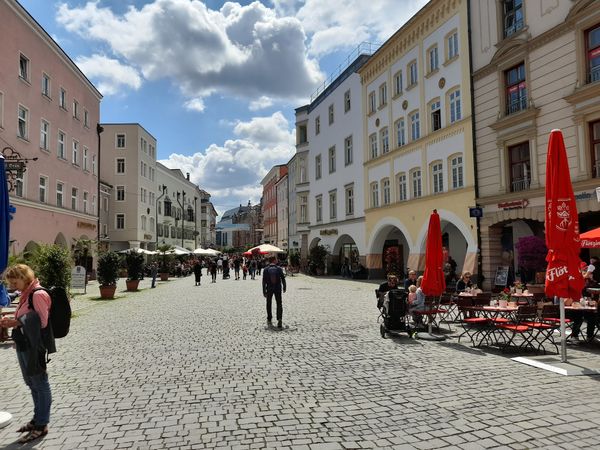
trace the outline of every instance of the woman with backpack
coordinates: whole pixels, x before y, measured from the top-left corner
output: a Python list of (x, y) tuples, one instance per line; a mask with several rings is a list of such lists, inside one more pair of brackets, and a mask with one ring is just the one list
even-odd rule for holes
[[(12, 336), (16, 346), (17, 357), (25, 383), (30, 388), (34, 404), (34, 412), (33, 419), (18, 429), (19, 433), (28, 433), (19, 439), (18, 443), (27, 443), (44, 436), (48, 433), (48, 427), (52, 397), (46, 369), (46, 349), (43, 343), (42, 336), (49, 324), (49, 317), (51, 305), (51, 296), (44, 290), (34, 290), (41, 287), (32, 269), (24, 264), (17, 264), (4, 271), (4, 277), (10, 288), (20, 291), (20, 300), (15, 313), (15, 318), (4, 318), (0, 320), (0, 327), (13, 329)], [(32, 301), (33, 311), (30, 307), (29, 297), (32, 292)]]

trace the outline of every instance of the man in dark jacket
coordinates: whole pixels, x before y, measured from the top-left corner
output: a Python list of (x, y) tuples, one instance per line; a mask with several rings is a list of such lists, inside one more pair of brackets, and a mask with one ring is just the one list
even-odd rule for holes
[(263, 285), (263, 294), (266, 298), (267, 317), (267, 321), (269, 325), (272, 323), (272, 298), (275, 294), (276, 303), (277, 327), (282, 329), (282, 292), (286, 293), (286, 284), (284, 272), (280, 267), (275, 264), (276, 260), (275, 256), (269, 259), (270, 264), (263, 270), (262, 287)]

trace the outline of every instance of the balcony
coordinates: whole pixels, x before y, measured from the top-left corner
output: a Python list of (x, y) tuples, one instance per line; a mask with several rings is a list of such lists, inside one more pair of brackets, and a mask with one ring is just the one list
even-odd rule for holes
[(522, 18), (515, 21), (514, 13), (512, 14), (508, 14), (505, 18), (504, 37), (507, 38), (515, 34), (524, 27), (524, 22)]
[(600, 65), (597, 66), (593, 67), (592, 67), (588, 73), (587, 76), (587, 83), (589, 84), (594, 83), (600, 81)]
[(522, 111), (526, 110), (528, 107), (528, 100), (526, 96), (522, 96), (518, 98), (511, 101), (507, 101), (505, 113), (506, 116)]
[(529, 190), (531, 181), (529, 178), (522, 178), (524, 179), (519, 179), (511, 180), (511, 192), (517, 192)]

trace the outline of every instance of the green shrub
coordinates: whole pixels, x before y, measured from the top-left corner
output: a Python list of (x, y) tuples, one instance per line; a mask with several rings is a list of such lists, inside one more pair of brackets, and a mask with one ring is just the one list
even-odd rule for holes
[(140, 280), (143, 275), (144, 261), (144, 257), (142, 253), (139, 253), (133, 250), (126, 254), (125, 260), (127, 268), (127, 281)]
[(57, 244), (41, 244), (31, 259), (32, 266), (42, 286), (49, 287), (55, 286), (62, 287), (68, 291), (70, 289), (72, 262), (72, 258), (69, 250)]
[(99, 256), (97, 266), (97, 278), (100, 286), (108, 286), (115, 285), (118, 279), (120, 262), (120, 258), (118, 254), (112, 251), (104, 252)]

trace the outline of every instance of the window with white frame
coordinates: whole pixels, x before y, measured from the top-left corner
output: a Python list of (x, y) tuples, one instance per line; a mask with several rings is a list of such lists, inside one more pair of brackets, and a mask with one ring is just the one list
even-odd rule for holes
[(369, 114), (374, 113), (376, 110), (376, 95), (374, 91), (373, 91), (369, 93)]
[(402, 94), (402, 89), (403, 91), (402, 84), (402, 73), (403, 72), (399, 71), (394, 75), (393, 81), (394, 79), (394, 96), (397, 96)]
[(92, 156), (92, 174), (94, 175), (98, 174), (96, 172), (96, 156), (94, 153)]
[(334, 122), (334, 106), (332, 103), (330, 106), (329, 104), (328, 113), (329, 125), (332, 125)]
[(102, 224), (102, 234), (104, 237), (108, 237), (108, 224)]
[(88, 111), (84, 109), (84, 126), (89, 128), (89, 113)]
[(370, 192), (371, 190), (371, 207), (378, 207), (379, 205), (379, 184), (378, 182), (374, 182), (369, 186), (371, 187)]
[(351, 107), (351, 92), (352, 91), (348, 90), (344, 93), (344, 111), (346, 112), (350, 111)]
[(47, 151), (49, 150), (49, 131), (50, 127), (49, 123), (45, 120), (41, 119), (40, 136), (40, 148)]
[(431, 102), (430, 107), (431, 130), (432, 131), (436, 131), (441, 129), (441, 104), (439, 100)]
[(121, 230), (125, 229), (125, 214), (121, 213), (117, 214), (116, 213), (115, 227), (116, 229)]
[(329, 172), (330, 174), (335, 172), (336, 170), (336, 150), (334, 145), (333, 147), (329, 148), (328, 152), (329, 158)]
[(57, 182), (56, 187), (56, 206), (59, 207), (63, 207), (64, 203), (64, 187), (63, 183), (59, 182)]
[(142, 161), (140, 161), (140, 176), (143, 176), (144, 174), (144, 162)]
[(414, 61), (409, 64), (408, 68), (409, 76), (409, 86), (411, 87), (417, 84), (418, 78), (417, 63), (418, 62)]
[(141, 218), (141, 226), (142, 230), (146, 230), (147, 224), (147, 219), (145, 215), (142, 215)]
[(66, 91), (65, 89), (61, 87), (59, 91), (59, 107), (63, 109), (66, 109)]
[(79, 165), (79, 160), (78, 155), (79, 145), (78, 141), (74, 140), (72, 142), (72, 164), (77, 165)]
[(337, 191), (335, 190), (330, 192), (329, 193), (329, 205), (330, 219), (336, 219), (337, 215)]
[(422, 191), (421, 170), (419, 169), (415, 169), (417, 170), (412, 171), (411, 178), (412, 176), (412, 198), (417, 198), (422, 196)]
[(84, 171), (88, 171), (88, 156), (89, 150), (88, 148), (84, 146), (83, 149), (83, 169)]
[[(152, 232), (155, 230), (155, 221), (153, 217), (150, 217), (149, 222), (149, 228), (148, 230)], [(206, 224), (203, 225), (206, 226)], [(205, 220), (204, 222), (206, 222)]]
[(316, 221), (321, 223), (322, 219), (322, 195), (319, 195), (315, 197), (316, 215)]
[(454, 31), (447, 39), (447, 41), (448, 59), (452, 59), (458, 55), (459, 48), (458, 47), (458, 33)]
[(315, 133), (316, 135), (320, 134), (320, 116), (317, 116), (315, 119)]
[(387, 104), (387, 83), (384, 82), (379, 88), (379, 107), (382, 107)]
[(83, 191), (83, 211), (84, 213), (88, 213), (88, 192)]
[(15, 180), (15, 188), (14, 193), (16, 197), (23, 197), (24, 195), (24, 174), (19, 175)]
[(73, 210), (77, 210), (78, 206), (78, 189), (74, 187), (72, 189), (71, 205), (71, 209)]
[(431, 73), (439, 69), (438, 54), (438, 49), (437, 45), (436, 45), (429, 49), (428, 54), (428, 59), (429, 73)]
[(431, 168), (432, 172), (433, 190), (433, 194), (438, 194), (443, 192), (443, 167), (442, 162), (437, 162), (432, 164)]
[(30, 62), (28, 58), (24, 55), (20, 53), (19, 66), (19, 77), (23, 79), (24, 80), (29, 81), (30, 79)]
[(29, 110), (23, 106), (19, 104), (18, 111), (18, 137), (23, 139), (27, 139), (28, 137)]
[(299, 168), (299, 183), (304, 183), (308, 181), (307, 178), (307, 174), (306, 159), (304, 158), (299, 158), (298, 162)]
[(65, 133), (59, 130), (58, 132), (57, 149), (57, 154), (58, 158), (62, 159), (66, 159), (65, 150)]
[(73, 118), (79, 119), (79, 105), (78, 101), (74, 99), (72, 105), (72, 112)]
[(308, 221), (308, 196), (306, 195), (301, 195), (299, 196), (300, 212), (300, 223), (307, 223)]
[(382, 180), (383, 201), (383, 205), (389, 205), (391, 202), (390, 181), (389, 178), (386, 178)]
[(413, 112), (410, 116), (411, 128), (411, 139), (412, 141), (416, 140), (420, 138), (420, 123), (419, 112), (417, 111)]
[(370, 155), (371, 159), (373, 159), (377, 158), (378, 154), (377, 143), (377, 135), (374, 133), (369, 136)]
[(353, 140), (352, 136), (350, 136), (344, 139), (344, 154), (345, 166), (352, 164), (353, 160)]
[(96, 195), (92, 195), (92, 199), (91, 212), (95, 214), (97, 213), (96, 204)]
[(406, 140), (405, 125), (404, 118), (400, 118), (402, 119), (398, 119), (395, 123), (396, 137), (396, 142), (398, 147), (400, 147), (404, 145), (406, 145)]
[(47, 202), (47, 194), (48, 178), (44, 176), (40, 176), (39, 179), (39, 200), (42, 204)]
[(117, 134), (116, 135), (116, 148), (117, 148), (121, 149), (126, 147), (126, 138), (125, 134), (121, 133)]
[(320, 154), (315, 156), (315, 177), (316, 179), (320, 179), (322, 175), (321, 159), (321, 155)]
[(345, 211), (347, 216), (353, 215), (354, 213), (354, 185), (352, 184), (350, 185), (345, 186)]
[(405, 173), (401, 173), (397, 175), (398, 196), (398, 200), (401, 201), (405, 201), (408, 199), (407, 190), (407, 180), (406, 175)]
[(124, 174), (125, 172), (125, 158), (117, 158), (116, 161), (116, 173), (119, 174)]
[(125, 201), (125, 186), (121, 185), (117, 186), (116, 187), (116, 201), (123, 202), (121, 201)]
[(108, 199), (107, 197), (103, 197), (102, 201), (103, 207), (103, 211), (109, 212), (108, 211)]
[(450, 116), (450, 122), (453, 123), (457, 121), (461, 120), (462, 114), (461, 109), (461, 105), (460, 90), (456, 90), (449, 94)]
[(389, 134), (388, 129), (389, 128), (385, 127), (380, 130), (380, 138), (381, 142), (382, 154), (385, 154), (389, 152)]
[(46, 97), (50, 98), (51, 94), (50, 78), (46, 73), (42, 73), (42, 84), (41, 88), (42, 90), (42, 95), (46, 96)]

